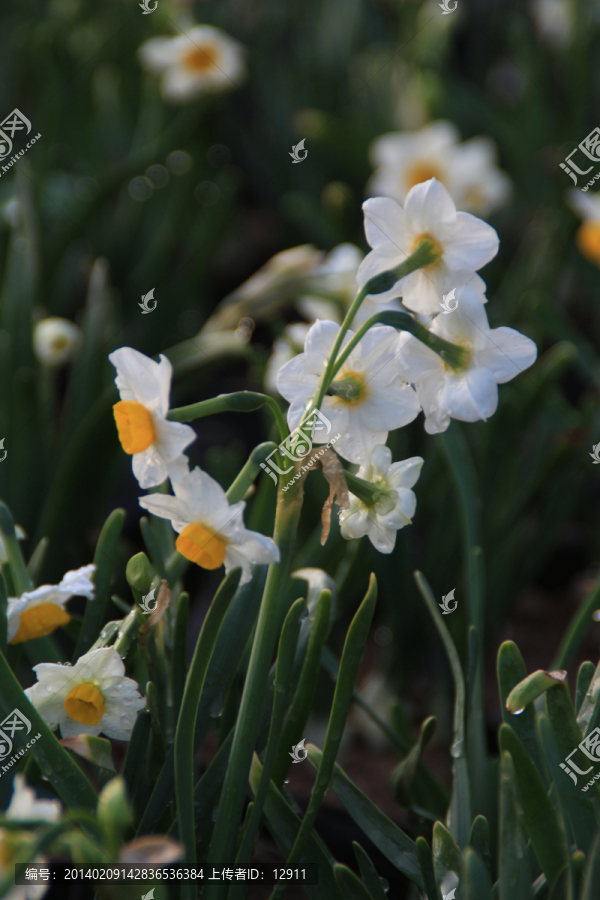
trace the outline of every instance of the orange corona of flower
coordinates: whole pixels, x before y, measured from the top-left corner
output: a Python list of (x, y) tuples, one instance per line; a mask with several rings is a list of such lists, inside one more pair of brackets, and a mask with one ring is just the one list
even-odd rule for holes
[(59, 627), (67, 624), (70, 620), (69, 614), (59, 605), (55, 603), (44, 603), (25, 610), (20, 614), (18, 631), (9, 643), (14, 644), (45, 636), (49, 634)]
[(156, 442), (157, 437), (151, 412), (141, 403), (129, 400), (125, 401), (121, 400), (113, 406), (113, 410), (120, 441), (125, 452), (130, 455), (143, 452)]
[(185, 527), (177, 538), (176, 545), (177, 550), (185, 557), (203, 568), (212, 570), (220, 567), (225, 559), (227, 542), (222, 537), (217, 537), (213, 531), (200, 524), (194, 523)]
[(64, 708), (70, 718), (82, 724), (94, 726), (100, 722), (104, 713), (105, 705), (103, 696), (96, 686), (89, 683), (81, 683), (71, 690), (67, 695), (64, 701)]
[(590, 220), (583, 223), (578, 230), (576, 236), (576, 242), (581, 253), (588, 259), (597, 265), (600, 265), (600, 221)]

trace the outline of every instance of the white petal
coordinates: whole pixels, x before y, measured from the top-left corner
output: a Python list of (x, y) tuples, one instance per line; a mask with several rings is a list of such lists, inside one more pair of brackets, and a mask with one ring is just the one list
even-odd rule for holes
[(185, 526), (191, 522), (191, 514), (186, 503), (182, 500), (172, 496), (159, 493), (155, 493), (138, 498), (139, 505), (158, 517), (170, 519), (175, 531), (180, 532)]
[(157, 73), (161, 72), (178, 61), (180, 54), (181, 40), (177, 41), (170, 38), (162, 37), (157, 37), (149, 40), (142, 44), (138, 50), (138, 56), (143, 67), (150, 71)]
[(452, 236), (447, 239), (444, 244), (444, 262), (448, 269), (459, 270), (478, 270), (497, 255), (499, 244), (499, 240), (496, 230), (482, 220), (466, 212), (458, 212), (456, 219), (456, 223)]
[(399, 374), (395, 383), (388, 386), (387, 390), (378, 390), (372, 387), (371, 391), (367, 399), (356, 408), (360, 413), (360, 418), (366, 428), (379, 431), (388, 431), (405, 426), (416, 418), (421, 409), (417, 396), (412, 387), (405, 383)]
[(392, 245), (401, 258), (410, 254), (411, 250), (410, 240), (404, 211), (400, 205), (390, 198), (379, 197), (370, 199), (363, 203), (364, 223), (366, 237), (369, 244), (373, 249)]
[(396, 529), (387, 527), (381, 523), (375, 513), (372, 512), (367, 515), (368, 523), (368, 527), (367, 534), (373, 546), (381, 553), (388, 554), (392, 552), (395, 546), (396, 538)]
[(350, 509), (341, 511), (339, 515), (340, 527), (341, 534), (346, 540), (359, 539), (367, 533), (368, 527), (368, 520), (364, 506), (358, 502), (355, 498)]
[(392, 488), (396, 490), (403, 488), (412, 488), (419, 478), (424, 461), (422, 457), (413, 457), (405, 460), (394, 463), (390, 466), (390, 470), (388, 474), (388, 480)]
[(455, 376), (450, 375), (446, 381), (440, 401), (451, 417), (468, 422), (472, 422), (490, 417), (496, 410), (498, 402), (498, 389), (492, 374), (485, 369), (472, 369), (461, 375)]
[(147, 407), (151, 412), (156, 413), (164, 417), (169, 407), (169, 398), (172, 369), (171, 364), (167, 358), (161, 355), (159, 364), (131, 347), (123, 347), (109, 354), (109, 359), (117, 370), (115, 383), (123, 400), (137, 401)]
[(141, 488), (146, 489), (160, 485), (168, 478), (168, 471), (165, 462), (155, 446), (151, 445), (148, 449), (140, 453), (133, 454), (132, 459), (132, 470)]
[(157, 440), (154, 445), (165, 463), (168, 463), (177, 458), (197, 437), (196, 433), (192, 427), (186, 424), (177, 422), (171, 422), (165, 419), (155, 417), (154, 423), (157, 436)]
[[(305, 344), (304, 353), (307, 371), (315, 375), (321, 374), (340, 330), (340, 326), (335, 322), (328, 320), (323, 321), (317, 320), (308, 331)], [(354, 332), (348, 331), (341, 346), (344, 347), (353, 336)]]
[(488, 334), (488, 342), (485, 348), (479, 351), (477, 355), (477, 362), (490, 371), (497, 383), (504, 383), (512, 379), (532, 365), (537, 356), (537, 347), (533, 341), (512, 328), (506, 326), (491, 330)]
[(455, 204), (446, 188), (437, 179), (433, 178), (427, 181), (417, 184), (409, 191), (405, 204), (405, 214), (410, 226), (411, 233), (415, 236), (428, 232), (441, 241), (445, 241), (453, 233), (457, 217)]

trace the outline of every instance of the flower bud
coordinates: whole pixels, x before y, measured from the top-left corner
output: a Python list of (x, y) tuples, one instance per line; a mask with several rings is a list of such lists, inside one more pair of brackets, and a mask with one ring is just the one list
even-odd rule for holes
[(81, 331), (78, 326), (66, 319), (58, 317), (51, 317), (40, 320), (34, 327), (33, 344), (35, 355), (42, 364), (51, 367), (58, 367), (72, 360), (79, 348), (81, 341)]
[(97, 819), (106, 841), (110, 845), (112, 850), (116, 850), (122, 842), (124, 832), (132, 822), (132, 814), (126, 793), (125, 780), (119, 776), (110, 780), (100, 793), (97, 809)]

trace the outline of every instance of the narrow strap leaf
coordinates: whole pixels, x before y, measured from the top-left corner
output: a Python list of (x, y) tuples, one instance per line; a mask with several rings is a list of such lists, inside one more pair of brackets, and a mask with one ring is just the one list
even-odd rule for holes
[(416, 839), (416, 851), (419, 864), (423, 879), (424, 889), (428, 900), (442, 900), (435, 876), (432, 850), (424, 837), (421, 836)]
[(357, 876), (346, 866), (337, 862), (333, 868), (334, 876), (341, 894), (347, 900), (371, 900), (370, 894)]
[(518, 791), (513, 759), (509, 752), (502, 751), (500, 763), (500, 808), (499, 831), (499, 867), (498, 872), (499, 900), (531, 900), (533, 893), (531, 886), (531, 876), (527, 854), (527, 835), (524, 827), (522, 809)]

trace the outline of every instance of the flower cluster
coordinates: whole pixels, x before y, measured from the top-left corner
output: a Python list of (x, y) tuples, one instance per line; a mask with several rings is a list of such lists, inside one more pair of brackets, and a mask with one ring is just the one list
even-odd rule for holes
[(172, 371), (170, 361), (162, 354), (158, 363), (132, 348), (123, 347), (108, 356), (117, 371), (116, 384), (122, 399), (114, 406), (114, 415), (122, 447), (132, 458), (133, 472), (142, 488), (155, 487), (170, 479), (174, 495), (154, 494), (140, 498), (140, 505), (159, 517), (169, 519), (178, 535), (175, 548), (186, 558), (205, 569), (215, 569), (224, 564), (226, 572), (239, 565), (242, 569), (242, 584), (250, 579), (251, 564), (279, 561), (279, 551), (273, 540), (259, 533), (246, 529), (243, 522), (244, 501), (230, 505), (224, 490), (213, 478), (198, 468), (190, 472), (188, 460), (183, 451), (197, 436), (189, 425), (167, 420)]

